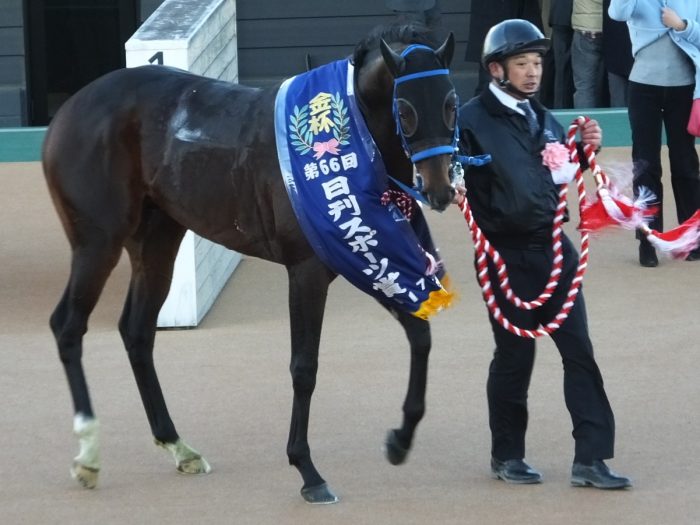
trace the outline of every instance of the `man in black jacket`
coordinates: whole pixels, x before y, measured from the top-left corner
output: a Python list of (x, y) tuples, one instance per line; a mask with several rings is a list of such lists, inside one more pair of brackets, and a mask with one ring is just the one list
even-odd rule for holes
[[(480, 56), (485, 36), (488, 28), (503, 20), (516, 18), (528, 20), (535, 24), (538, 28), (542, 29), (542, 16), (539, 0), (472, 0), (466, 46), (465, 62), (480, 62)], [(478, 95), (489, 82), (488, 72), (479, 67), (478, 79), (474, 94)]]
[[(551, 113), (533, 98), (539, 89), (542, 73), (542, 58), (550, 43), (538, 28), (524, 20), (515, 19), (502, 22), (492, 27), (485, 38), (482, 59), (493, 80), (484, 91), (459, 109), (460, 147), (469, 155), (491, 154), (493, 161), (483, 166), (468, 168), (465, 179), (466, 195), (476, 222), (505, 262), (511, 289), (523, 300), (533, 300), (544, 290), (554, 263), (552, 235), (553, 222), (558, 203), (558, 190), (553, 177), (561, 184), (562, 170), (554, 174), (543, 162), (542, 152), (546, 144), (564, 142), (564, 132)], [(631, 487), (630, 479), (614, 474), (603, 461), (614, 456), (614, 417), (606, 395), (589, 336), (583, 294), (579, 292), (567, 318), (551, 336), (561, 355), (564, 367), (564, 396), (572, 419), (575, 451), (571, 480), (572, 485), (610, 489)], [(508, 330), (491, 313), (490, 318), (496, 346), (488, 377), (487, 390), (492, 446), (491, 469), (496, 477), (511, 483), (539, 483), (542, 475), (525, 463), (525, 434), (528, 420), (527, 393), (535, 356), (535, 339), (521, 337)], [(561, 312), (578, 265), (578, 254), (567, 236), (561, 235), (563, 258), (559, 285), (542, 307), (530, 310), (520, 309), (507, 301), (500, 289), (494, 265), (489, 263), (489, 273), (498, 307), (512, 324), (524, 329), (533, 330), (550, 322)], [(603, 135), (596, 121), (589, 121), (581, 130), (581, 142), (599, 146)], [(569, 180), (575, 171), (569, 170)]]

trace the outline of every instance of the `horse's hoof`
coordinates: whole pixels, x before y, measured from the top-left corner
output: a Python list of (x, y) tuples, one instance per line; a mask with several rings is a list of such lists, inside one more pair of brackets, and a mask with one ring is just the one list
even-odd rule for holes
[(207, 461), (203, 457), (199, 456), (200, 457), (194, 457), (182, 460), (178, 463), (177, 468), (178, 471), (185, 474), (205, 474), (210, 472), (211, 468)]
[(385, 454), (388, 461), (393, 465), (399, 465), (405, 462), (408, 455), (409, 449), (403, 447), (399, 441), (395, 430), (390, 430), (387, 435), (385, 446)]
[(85, 466), (77, 462), (74, 462), (71, 468), (71, 477), (79, 483), (83, 488), (90, 489), (94, 489), (97, 485), (99, 469)]
[(314, 504), (332, 504), (337, 503), (339, 499), (328, 486), (326, 482), (319, 485), (311, 487), (305, 487), (301, 489), (301, 495), (307, 503)]
[(210, 472), (211, 468), (207, 461), (198, 452), (179, 438), (175, 443), (168, 443), (156, 439), (154, 444), (171, 452), (174, 459), (178, 472), (186, 474), (205, 474)]

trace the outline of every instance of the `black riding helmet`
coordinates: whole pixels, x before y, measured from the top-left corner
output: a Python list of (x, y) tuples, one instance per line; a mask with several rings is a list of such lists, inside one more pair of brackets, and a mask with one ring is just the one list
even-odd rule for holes
[(490, 29), (485, 37), (482, 54), (482, 64), (488, 71), (488, 64), (495, 61), (501, 61), (511, 56), (526, 52), (537, 52), (544, 55), (550, 47), (550, 41), (535, 25), (528, 21), (520, 19), (509, 19), (495, 25)]

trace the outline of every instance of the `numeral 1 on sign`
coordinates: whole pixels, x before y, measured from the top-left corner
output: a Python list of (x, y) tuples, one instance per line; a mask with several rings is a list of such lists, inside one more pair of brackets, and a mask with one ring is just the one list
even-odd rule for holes
[(156, 53), (148, 60), (149, 63), (154, 64), (163, 65), (163, 53), (164, 52), (160, 51)]

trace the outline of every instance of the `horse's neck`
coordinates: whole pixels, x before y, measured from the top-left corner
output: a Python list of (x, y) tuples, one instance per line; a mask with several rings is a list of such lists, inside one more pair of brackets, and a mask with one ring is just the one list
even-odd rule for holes
[(396, 131), (396, 124), (393, 114), (393, 78), (384, 64), (383, 59), (379, 58), (367, 64), (358, 71), (356, 87), (359, 106), (369, 130), (379, 150), (388, 173), (393, 177), (407, 184), (411, 184), (413, 177), (413, 165), (405, 155), (401, 141)]
[(413, 184), (413, 165), (406, 155), (399, 139), (394, 133), (388, 140), (381, 141), (374, 138), (381, 153), (384, 164), (388, 174), (401, 182), (410, 186)]

